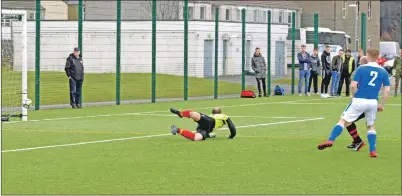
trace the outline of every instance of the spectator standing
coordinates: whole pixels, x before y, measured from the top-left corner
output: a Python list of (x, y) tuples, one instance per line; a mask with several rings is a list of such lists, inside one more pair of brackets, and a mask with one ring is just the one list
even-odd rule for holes
[(331, 50), (330, 46), (326, 46), (325, 51), (324, 50), (321, 56), (322, 72), (321, 95), (322, 93), (322, 95), (327, 96), (328, 96), (328, 88), (330, 83), (331, 77), (332, 76), (330, 50)]
[(266, 84), (266, 80), (265, 80), (267, 69), (266, 63), (264, 57), (262, 57), (260, 52), (260, 48), (257, 47), (255, 50), (254, 56), (252, 57), (251, 62), (252, 69), (254, 70), (257, 83), (258, 90), (259, 92), (259, 97), (263, 96), (262, 95), (261, 91), (261, 87), (260, 83), (262, 83), (263, 90), (264, 94), (264, 96), (267, 96), (266, 89), (267, 91)]
[(301, 47), (301, 52), (297, 54), (297, 56), (299, 63), (299, 77), (298, 90), (299, 96), (302, 96), (302, 94), (301, 94), (303, 79), (305, 83), (305, 87), (304, 91), (305, 95), (310, 96), (309, 92), (308, 91), (308, 82), (310, 77), (311, 63), (310, 54), (306, 52), (306, 47), (307, 46), (303, 45)]
[(363, 52), (363, 50), (361, 49), (358, 50), (358, 55), (357, 60), (356, 69), (361, 65), (360, 60), (364, 55)]
[(332, 58), (332, 67), (331, 65), (332, 71), (332, 81), (330, 90), (331, 96), (338, 96), (337, 94), (339, 83), (340, 75), (340, 71), (341, 73), (344, 58), (343, 57), (344, 53), (343, 49), (340, 49), (337, 55)]
[(321, 66), (320, 60), (318, 56), (318, 49), (315, 48), (313, 51), (313, 53), (310, 58), (311, 60), (311, 75), (309, 79), (309, 82), (308, 93), (310, 93), (311, 85), (313, 81), (314, 89), (314, 93), (317, 94), (318, 94), (318, 80), (319, 70)]
[(84, 70), (82, 57), (80, 55), (80, 48), (76, 47), (73, 52), (68, 56), (66, 60), (65, 71), (67, 76), (69, 80), (70, 96), (70, 104), (72, 108), (81, 108), (82, 106), (80, 103), (81, 93), (84, 77)]
[(355, 61), (353, 57), (351, 55), (351, 50), (349, 49), (347, 49), (344, 56), (342, 56), (342, 60), (343, 62), (341, 70), (339, 85), (337, 92), (337, 95), (341, 95), (342, 88), (345, 81), (346, 87), (346, 96), (349, 97), (350, 95), (350, 88), (351, 76), (355, 69)]
[[(393, 63), (392, 70), (395, 69), (395, 89), (394, 96), (397, 96), (398, 87), (399, 87), (400, 80), (402, 77), (402, 49), (400, 49), (400, 56), (395, 58)], [(400, 93), (402, 93), (402, 87), (401, 85)]]

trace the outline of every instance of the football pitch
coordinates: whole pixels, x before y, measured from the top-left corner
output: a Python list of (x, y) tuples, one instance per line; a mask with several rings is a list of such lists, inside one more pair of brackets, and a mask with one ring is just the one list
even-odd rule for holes
[[(3, 123), (2, 142), (2, 194), (401, 194), (401, 98), (391, 98), (384, 111), (378, 114), (376, 128), (378, 136), (377, 151), (380, 156), (376, 159), (369, 158), (368, 145), (359, 152), (354, 152), (345, 147), (353, 141), (345, 129), (342, 134), (336, 141), (333, 147), (321, 151), (317, 150), (317, 145), (326, 139), (350, 99), (346, 98), (321, 99), (317, 96), (307, 97), (286, 96), (252, 99), (226, 99), (131, 105), (90, 107), (79, 109), (66, 109), (30, 111), (29, 122), (19, 122)], [(195, 130), (196, 124), (190, 119), (182, 119), (167, 112), (170, 107), (181, 109), (193, 109), (205, 113), (210, 113), (212, 108), (220, 105), (223, 112), (229, 115), (237, 128), (237, 137), (231, 141), (225, 137), (230, 134), (227, 129), (217, 130), (217, 137), (198, 142), (192, 142), (179, 135), (174, 136), (170, 134), (170, 126), (174, 124), (182, 128)], [(360, 135), (367, 143), (364, 119), (357, 123)]]

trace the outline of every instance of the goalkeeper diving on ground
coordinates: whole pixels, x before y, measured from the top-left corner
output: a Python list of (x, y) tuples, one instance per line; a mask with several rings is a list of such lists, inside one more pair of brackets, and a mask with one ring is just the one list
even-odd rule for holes
[(227, 115), (223, 114), (220, 108), (213, 108), (211, 116), (190, 110), (186, 110), (180, 111), (170, 107), (170, 111), (175, 114), (182, 118), (184, 117), (193, 119), (198, 125), (195, 132), (193, 132), (179, 128), (174, 125), (171, 126), (171, 133), (174, 135), (178, 134), (190, 140), (195, 141), (199, 141), (204, 140), (208, 138), (212, 138), (216, 137), (216, 134), (212, 132), (217, 129), (221, 128), (227, 125), (230, 131), (229, 139), (233, 139), (236, 135), (236, 129), (232, 121)]

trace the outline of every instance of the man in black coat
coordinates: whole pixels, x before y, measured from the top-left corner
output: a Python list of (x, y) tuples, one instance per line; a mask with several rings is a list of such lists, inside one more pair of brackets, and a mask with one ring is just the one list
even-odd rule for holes
[(329, 96), (328, 93), (328, 89), (331, 79), (331, 58), (330, 53), (331, 49), (330, 46), (326, 46), (321, 56), (322, 74), (323, 80), (322, 78), (321, 88), (321, 92), (322, 96)]
[(66, 60), (65, 71), (69, 79), (70, 95), (70, 105), (74, 108), (81, 108), (82, 106), (80, 103), (81, 93), (84, 77), (84, 70), (82, 58), (80, 55), (80, 48), (76, 47), (73, 52), (68, 56)]

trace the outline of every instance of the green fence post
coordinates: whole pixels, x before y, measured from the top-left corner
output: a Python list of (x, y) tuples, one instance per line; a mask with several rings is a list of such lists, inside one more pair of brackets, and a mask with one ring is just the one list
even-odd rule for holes
[(41, 26), (41, 0), (36, 0), (36, 21), (35, 19), (36, 27), (36, 32), (35, 54), (35, 110), (39, 110), (40, 108), (40, 51), (41, 47), (40, 46)]
[(184, 99), (185, 101), (188, 100), (188, 0), (184, 0), (184, 9), (183, 13), (184, 23), (184, 70)]
[(268, 96), (272, 95), (271, 94), (271, 12), (272, 11), (268, 10), (267, 17), (267, 21), (268, 25), (267, 26), (267, 88)]
[(318, 13), (315, 13), (314, 16), (314, 49), (318, 49), (319, 39), (318, 31), (319, 21), (319, 17)]
[[(83, 0), (79, 0), (78, 13), (78, 46), (80, 49), (80, 55), (82, 58), (83, 54), (82, 42), (83, 28)], [(80, 98), (80, 104), (82, 105), (83, 100), (83, 96), (82, 89), (81, 87)]]
[(152, 0), (152, 88), (152, 103), (155, 103), (156, 99), (156, 16), (157, 18), (156, 0)]
[(291, 93), (294, 94), (295, 82), (295, 49), (295, 32), (296, 34), (295, 25), (295, 12), (292, 12), (292, 24), (291, 33), (291, 37), (292, 43), (291, 41), (292, 63), (292, 71), (291, 88)]
[(121, 0), (117, 0), (117, 12), (116, 31), (116, 105), (120, 105), (120, 80), (121, 72), (120, 68), (121, 52)]
[(242, 90), (245, 90), (245, 44), (246, 34), (245, 30), (246, 22), (246, 11), (243, 7), (242, 12), (242, 68), (241, 72), (242, 76)]
[(218, 59), (219, 53), (218, 49), (219, 43), (219, 8), (216, 8), (215, 11), (215, 66), (214, 73), (214, 99), (217, 99), (218, 97)]
[(365, 13), (361, 13), (361, 42), (360, 44), (362, 49), (364, 53), (365, 56), (366, 54), (366, 28), (367, 30), (366, 23), (366, 15)]

